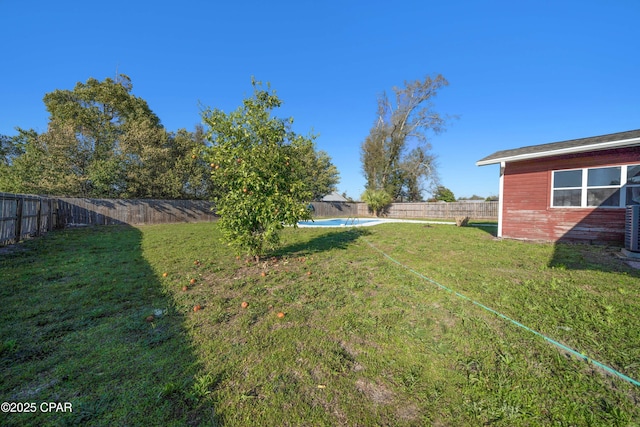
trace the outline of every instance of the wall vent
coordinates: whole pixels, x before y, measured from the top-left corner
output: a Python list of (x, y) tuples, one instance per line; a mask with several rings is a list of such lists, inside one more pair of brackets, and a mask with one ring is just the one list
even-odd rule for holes
[(625, 228), (625, 249), (635, 252), (640, 252), (640, 205), (631, 205), (626, 207)]

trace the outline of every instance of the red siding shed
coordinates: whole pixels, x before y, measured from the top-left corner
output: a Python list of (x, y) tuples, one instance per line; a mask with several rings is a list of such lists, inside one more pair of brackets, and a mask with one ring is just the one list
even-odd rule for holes
[[(572, 207), (552, 207), (553, 171), (618, 166), (623, 167), (640, 164), (640, 130), (602, 136), (502, 151), (478, 161), (479, 165), (498, 163), (501, 165), (499, 236), (509, 238), (554, 241), (562, 240), (613, 243), (620, 244), (624, 242), (625, 225), (624, 221), (625, 211), (624, 206)], [(621, 192), (626, 191), (626, 183), (619, 183)]]

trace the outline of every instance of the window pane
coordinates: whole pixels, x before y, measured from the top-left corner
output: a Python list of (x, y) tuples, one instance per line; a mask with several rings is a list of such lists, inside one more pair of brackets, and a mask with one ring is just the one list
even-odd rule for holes
[(590, 186), (599, 186), (620, 185), (620, 181), (621, 167), (609, 167), (611, 168), (606, 168), (588, 169), (588, 175), (587, 184), (590, 188)]
[(582, 170), (573, 170), (569, 171), (554, 171), (554, 188), (580, 187), (581, 187), (582, 183)]
[(574, 190), (553, 190), (553, 206), (581, 206), (581, 189), (576, 189)]
[(630, 184), (640, 184), (640, 165), (634, 165), (632, 166), (628, 166), (627, 169), (627, 183)]
[(598, 206), (620, 206), (620, 193), (619, 189), (606, 188), (604, 189), (591, 189), (587, 190), (587, 206), (593, 207)]
[(629, 205), (635, 205), (640, 204), (640, 186), (636, 186), (632, 187), (627, 187), (626, 198), (626, 204)]

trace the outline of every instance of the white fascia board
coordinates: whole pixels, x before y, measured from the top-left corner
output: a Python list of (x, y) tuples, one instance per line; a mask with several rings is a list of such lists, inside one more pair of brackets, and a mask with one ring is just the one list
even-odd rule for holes
[(476, 166), (481, 166), (506, 162), (525, 160), (546, 157), (594, 151), (617, 148), (622, 148), (631, 146), (640, 145), (640, 137), (631, 139), (601, 143), (583, 146), (571, 147), (540, 152), (517, 155), (476, 162)]
[(501, 238), (503, 235), (503, 218), (504, 196), (504, 169), (506, 165), (505, 161), (500, 163), (499, 186), (499, 197), (498, 218), (498, 222), (497, 237)]

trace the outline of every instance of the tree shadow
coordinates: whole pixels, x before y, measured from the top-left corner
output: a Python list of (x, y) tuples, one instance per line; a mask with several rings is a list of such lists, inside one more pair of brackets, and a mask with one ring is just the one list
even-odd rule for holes
[(313, 237), (307, 241), (286, 245), (273, 252), (272, 256), (287, 256), (308, 255), (334, 249), (340, 249), (345, 250), (360, 237), (371, 235), (370, 231), (363, 227), (350, 227), (350, 228), (338, 231), (330, 230), (318, 236)]
[(184, 324), (184, 316), (175, 308), (171, 295), (164, 291), (161, 279), (144, 258), (142, 250), (142, 232), (131, 226), (100, 226), (54, 231), (39, 239), (25, 242), (21, 251), (4, 254), (0, 257), (0, 274), (4, 279), (0, 292), (3, 308), (0, 313), (0, 393), (7, 401), (26, 402), (69, 402), (73, 411), (52, 413), (39, 410), (29, 413), (0, 414), (0, 425), (215, 425), (220, 423), (210, 407), (206, 408), (195, 384), (200, 367)]

